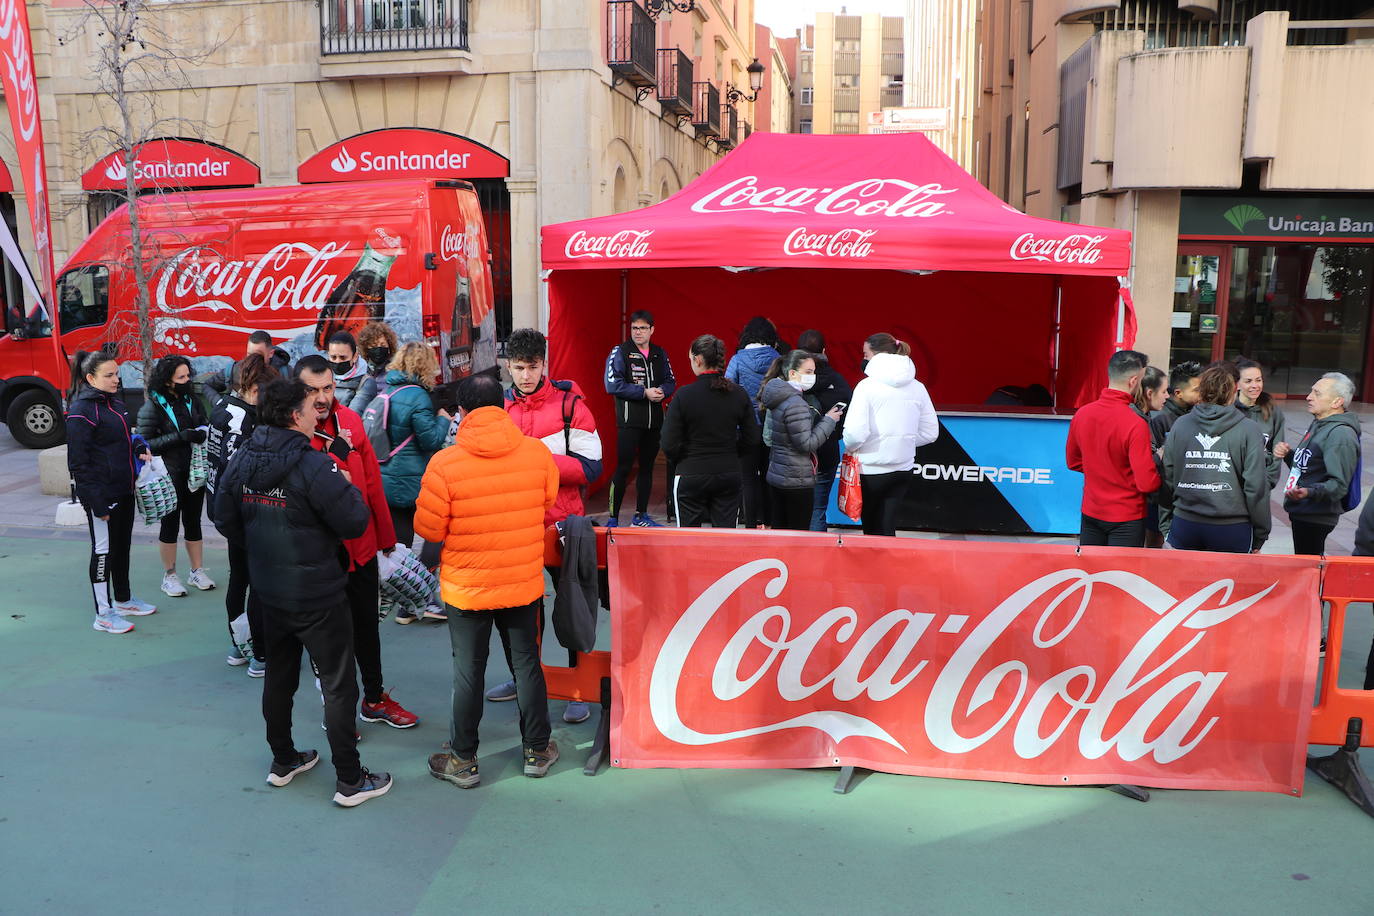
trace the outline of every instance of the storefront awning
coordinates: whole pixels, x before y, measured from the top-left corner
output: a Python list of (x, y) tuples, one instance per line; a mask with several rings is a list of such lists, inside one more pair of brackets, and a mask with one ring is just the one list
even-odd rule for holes
[[(235, 152), (212, 142), (182, 138), (166, 138), (149, 141), (138, 146), (134, 163), (136, 187), (177, 189), (246, 187), (258, 185), (261, 171), (254, 163)], [(124, 150), (118, 150), (101, 158), (82, 175), (82, 188), (89, 191), (126, 189), (126, 169)]]
[(509, 161), (494, 150), (470, 139), (446, 132), (424, 128), (388, 128), (361, 133), (327, 146), (298, 166), (297, 180), (302, 184), (347, 181), (366, 181), (397, 178), (429, 178), (471, 180), (485, 178), (503, 178), (509, 176)]

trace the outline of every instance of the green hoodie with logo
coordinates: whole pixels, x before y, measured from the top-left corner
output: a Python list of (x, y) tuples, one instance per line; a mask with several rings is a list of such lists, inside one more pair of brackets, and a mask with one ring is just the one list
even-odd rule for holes
[(1299, 500), (1286, 497), (1283, 505), (1288, 515), (1313, 524), (1336, 524), (1343, 511), (1342, 505), (1360, 456), (1360, 423), (1354, 413), (1344, 412), (1315, 420), (1287, 458), (1292, 486), (1285, 485), (1285, 492), (1295, 487), (1308, 489), (1307, 499)]

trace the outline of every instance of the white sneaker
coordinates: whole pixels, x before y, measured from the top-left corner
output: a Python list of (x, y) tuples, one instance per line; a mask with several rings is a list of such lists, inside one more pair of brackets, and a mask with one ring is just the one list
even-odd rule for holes
[(215, 588), (216, 584), (210, 578), (203, 568), (191, 569), (186, 583), (200, 590), (210, 590)]
[(131, 632), (135, 626), (117, 612), (111, 611), (110, 613), (96, 616), (92, 626), (96, 631), (107, 632), (113, 634), (122, 634)]
[(170, 571), (165, 574), (162, 582), (161, 589), (167, 595), (173, 597), (182, 597), (187, 595), (187, 591), (179, 579), (175, 571)]
[(114, 610), (124, 617), (135, 616), (147, 616), (156, 612), (156, 606), (135, 598), (131, 597), (128, 601), (115, 603)]

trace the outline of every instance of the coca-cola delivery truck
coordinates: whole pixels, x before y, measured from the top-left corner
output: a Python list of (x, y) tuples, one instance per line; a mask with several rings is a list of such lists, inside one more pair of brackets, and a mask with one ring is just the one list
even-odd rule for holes
[[(403, 341), (423, 339), (437, 350), (444, 382), (495, 366), (496, 350), (490, 254), (478, 200), (470, 184), (459, 181), (398, 180), (165, 194), (139, 201), (138, 217), (149, 281), (154, 354), (180, 353), (191, 358), (195, 373), (222, 368), (243, 355), (248, 334), (264, 329), (295, 358), (322, 349), (329, 335), (341, 329), (355, 332), (370, 319), (386, 319)], [(62, 347), (67, 355), (112, 344), (123, 361), (122, 381), (129, 389), (142, 389), (128, 207), (121, 207), (100, 224), (58, 273), (57, 290)], [(57, 363), (50, 338), (11, 316), (0, 339), (0, 414), (19, 443), (41, 449), (62, 442), (61, 405), (70, 370)]]

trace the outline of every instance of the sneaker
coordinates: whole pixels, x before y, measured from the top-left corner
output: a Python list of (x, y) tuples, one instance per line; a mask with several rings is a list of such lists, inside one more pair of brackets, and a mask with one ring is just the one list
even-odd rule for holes
[(265, 677), (266, 666), (264, 661), (254, 658), (249, 660), (247, 670), (247, 675), (251, 678), (261, 678)]
[(244, 655), (240, 647), (235, 644), (231, 644), (231, 649), (226, 657), (226, 664), (237, 667), (249, 664), (250, 659)]
[(296, 775), (312, 769), (319, 762), (319, 756), (316, 750), (309, 750), (297, 754), (297, 759), (291, 763), (283, 764), (274, 761), (272, 765), (266, 780), (271, 786), (282, 787), (288, 785)]
[(418, 618), (412, 613), (408, 611), (402, 611), (398, 610), (396, 613), (395, 622), (400, 625), (408, 625), (414, 623)]
[(422, 615), (423, 620), (441, 623), (448, 621), (448, 616), (444, 607), (437, 605), (431, 605), (425, 609)]
[(633, 518), (631, 524), (635, 527), (646, 527), (651, 528), (663, 526), (646, 513), (636, 513)]
[(392, 786), (392, 779), (389, 773), (374, 774), (364, 767), (359, 781), (351, 785), (336, 781), (336, 793), (333, 798), (335, 804), (345, 807), (351, 807), (359, 805), (371, 798), (386, 794)]
[(480, 781), (479, 768), (476, 758), (462, 758), (446, 751), (429, 756), (429, 771), (435, 778), (450, 782), (460, 788), (467, 789), (477, 786)]
[(175, 571), (168, 571), (164, 576), (161, 586), (161, 590), (170, 597), (182, 597), (187, 595), (187, 591), (179, 579)]
[(573, 701), (568, 703), (567, 707), (563, 715), (563, 719), (566, 723), (575, 724), (586, 721), (590, 716), (590, 710), (588, 704), (584, 702)]
[(361, 719), (366, 722), (384, 722), (395, 728), (410, 728), (417, 724), (418, 718), (412, 713), (408, 711), (390, 697), (389, 692), (383, 690), (379, 703), (373, 704), (363, 701), (361, 705)]
[(558, 760), (559, 752), (555, 741), (550, 739), (546, 748), (541, 751), (536, 751), (530, 748), (525, 748), (524, 769), (524, 775), (534, 778), (539, 778), (545, 776), (552, 764)]
[(517, 693), (514, 680), (512, 679), (487, 690), (484, 695), (488, 701), (497, 702), (511, 701), (516, 699)]
[(134, 625), (128, 621), (116, 611), (106, 614), (96, 616), (93, 625), (94, 630), (116, 634), (124, 634), (134, 630)]
[(156, 612), (156, 606), (132, 597), (126, 601), (114, 603), (114, 609), (122, 616), (147, 616)]
[(613, 517), (608, 517), (605, 522), (603, 527), (608, 529), (617, 527), (619, 523), (617, 518)]
[(217, 585), (210, 578), (203, 568), (191, 569), (186, 583), (199, 590), (213, 590)]

